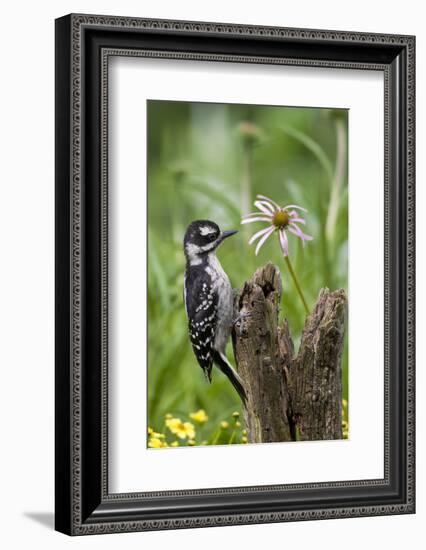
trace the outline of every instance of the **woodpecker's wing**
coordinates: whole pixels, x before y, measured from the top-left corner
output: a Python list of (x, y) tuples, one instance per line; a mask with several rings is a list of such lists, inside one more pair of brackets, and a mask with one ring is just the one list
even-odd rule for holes
[(212, 360), (212, 347), (214, 342), (217, 310), (217, 297), (212, 288), (210, 279), (190, 272), (186, 274), (185, 281), (185, 303), (188, 319), (189, 334), (195, 356), (198, 362), (204, 371), (208, 379), (211, 380)]

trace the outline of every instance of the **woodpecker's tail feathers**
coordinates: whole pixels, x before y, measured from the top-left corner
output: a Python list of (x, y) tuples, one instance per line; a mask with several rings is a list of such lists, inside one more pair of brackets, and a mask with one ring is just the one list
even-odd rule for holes
[(212, 368), (211, 366), (208, 368), (203, 368), (203, 370), (205, 377), (207, 381), (207, 382), (211, 383), (212, 379), (211, 370), (212, 372)]
[(228, 378), (238, 393), (244, 404), (247, 400), (247, 395), (241, 378), (238, 374), (233, 368), (228, 361), (225, 355), (217, 351), (213, 351), (213, 360), (218, 367)]

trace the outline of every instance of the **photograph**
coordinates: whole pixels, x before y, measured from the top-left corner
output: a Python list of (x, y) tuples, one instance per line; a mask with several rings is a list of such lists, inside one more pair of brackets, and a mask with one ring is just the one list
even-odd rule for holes
[(348, 109), (175, 101), (147, 100), (147, 357), (148, 419), (146, 442), (148, 449), (349, 439), (348, 288), (348, 263), (350, 259), (348, 243)]

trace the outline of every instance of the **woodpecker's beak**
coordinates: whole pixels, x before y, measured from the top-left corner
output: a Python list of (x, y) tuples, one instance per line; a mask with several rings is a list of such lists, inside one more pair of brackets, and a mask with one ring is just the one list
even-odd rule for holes
[(220, 236), (220, 242), (221, 242), (227, 238), (239, 232), (236, 230), (229, 230), (227, 231), (223, 231)]

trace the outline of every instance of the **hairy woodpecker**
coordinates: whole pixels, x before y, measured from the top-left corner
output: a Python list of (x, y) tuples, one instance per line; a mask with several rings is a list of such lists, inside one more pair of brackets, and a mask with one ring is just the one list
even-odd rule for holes
[(240, 396), (242, 400), (246, 401), (246, 394), (241, 379), (238, 374), (232, 367), (226, 357), (225, 349), (230, 336), (233, 322), (233, 291), (228, 277), (224, 271), (216, 255), (216, 250), (224, 240), (238, 231), (225, 231), (221, 232), (217, 224), (208, 220), (199, 220), (191, 223), (187, 228), (184, 238), (184, 249), (186, 260), (186, 266), (184, 288), (184, 297), (188, 323), (189, 334), (194, 353), (207, 379), (211, 382), (211, 373), (213, 363), (226, 375)]

